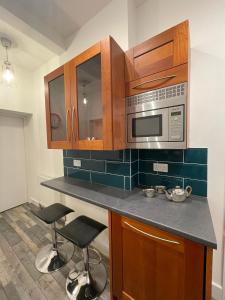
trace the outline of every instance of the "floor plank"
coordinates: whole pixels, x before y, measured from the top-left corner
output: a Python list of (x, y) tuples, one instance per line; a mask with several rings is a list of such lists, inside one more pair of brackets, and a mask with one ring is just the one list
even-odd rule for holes
[(22, 241), (21, 242), (13, 247), (13, 249), (15, 253), (29, 274), (33, 279), (35, 281), (39, 280), (39, 279), (42, 275), (35, 267), (34, 261), (35, 263), (35, 258), (34, 254), (30, 251), (29, 247)]
[(10, 278), (22, 299), (44, 299), (44, 297), (39, 288), (35, 283), (35, 282), (26, 270), (21, 262), (13, 250), (1, 234), (0, 235), (0, 247), (2, 250), (7, 260), (7, 273), (9, 274)]
[(6, 285), (4, 291), (5, 289), (5, 295), (7, 295), (7, 299), (20, 300), (22, 300), (19, 295), (17, 290), (12, 282), (11, 282)]
[(0, 299), (3, 300), (7, 300), (8, 299), (2, 286), (0, 286)]

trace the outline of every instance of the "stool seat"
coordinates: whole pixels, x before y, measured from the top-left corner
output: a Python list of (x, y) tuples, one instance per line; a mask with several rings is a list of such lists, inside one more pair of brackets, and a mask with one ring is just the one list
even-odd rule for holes
[(73, 210), (65, 206), (60, 203), (55, 203), (47, 207), (37, 211), (32, 211), (35, 216), (36, 216), (43, 221), (48, 224), (51, 224), (57, 221), (66, 215), (72, 212), (74, 212)]
[(107, 228), (105, 225), (98, 222), (86, 216), (80, 216), (74, 220), (64, 227), (60, 229), (56, 229), (57, 233), (58, 233), (71, 242), (77, 246), (82, 249), (87, 247), (101, 232)]

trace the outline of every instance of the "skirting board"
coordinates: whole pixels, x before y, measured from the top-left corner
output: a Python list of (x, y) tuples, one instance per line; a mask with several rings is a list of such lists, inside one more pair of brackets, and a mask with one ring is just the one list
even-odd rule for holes
[(218, 285), (217, 283), (213, 282), (212, 285), (212, 293), (213, 299), (218, 300), (223, 300), (223, 290), (222, 286)]
[(39, 201), (36, 199), (32, 197), (29, 197), (29, 202), (32, 203), (37, 206), (40, 206), (40, 201)]

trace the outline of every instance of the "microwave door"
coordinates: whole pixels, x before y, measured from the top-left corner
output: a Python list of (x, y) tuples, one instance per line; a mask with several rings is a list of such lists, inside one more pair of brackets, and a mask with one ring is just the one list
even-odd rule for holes
[(168, 141), (168, 108), (164, 108), (166, 109), (162, 109), (142, 112), (131, 114), (128, 115), (128, 143), (138, 143), (153, 142)]

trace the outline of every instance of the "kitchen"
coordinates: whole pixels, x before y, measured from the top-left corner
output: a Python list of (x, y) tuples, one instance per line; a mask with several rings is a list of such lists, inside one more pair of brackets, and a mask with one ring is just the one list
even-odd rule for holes
[[(219, 167), (215, 164), (223, 154), (223, 146), (218, 141), (219, 128), (223, 128), (223, 118), (211, 99), (223, 91), (222, 79), (223, 75), (221, 52), (213, 47), (210, 38), (214, 39), (217, 27), (222, 18), (222, 10), (209, 3), (206, 5), (217, 12), (217, 18), (206, 35), (204, 27), (208, 15), (203, 10), (200, 22), (190, 4), (180, 5), (175, 1), (169, 5), (161, 1), (144, 1), (138, 4), (132, 1), (111, 1), (100, 12), (79, 29), (75, 36), (70, 38), (68, 50), (51, 58), (30, 76), (30, 81), (28, 76), (24, 83), (30, 82), (26, 96), (21, 98), (13, 109), (12, 103), (1, 100), (3, 110), (19, 111), (29, 115), (24, 118), (24, 132), (26, 156), (27, 188), (27, 201), (44, 207), (54, 203), (62, 203), (76, 212), (66, 216), (66, 223), (70, 223), (75, 217), (83, 214), (109, 227), (107, 207), (111, 204), (115, 208), (115, 202), (118, 197), (124, 198), (131, 189), (139, 184), (144, 187), (148, 186), (163, 185), (170, 187), (191, 185), (192, 195), (207, 196), (216, 236), (216, 242), (210, 238), (207, 245), (213, 248), (218, 245), (213, 257), (213, 298), (222, 300), (223, 220), (223, 205), (224, 201), (222, 160)], [(48, 149), (46, 135), (44, 87), (43, 80), (55, 72), (61, 66), (68, 62), (74, 67), (79, 67), (79, 62), (84, 62), (86, 56), (99, 53), (98, 41), (104, 41), (105, 48), (109, 47), (116, 52), (129, 54), (130, 49), (138, 49), (138, 45), (170, 28), (189, 19), (189, 37), (187, 39), (191, 44), (182, 48), (179, 58), (184, 60), (175, 66), (171, 65), (171, 56), (176, 49), (175, 44), (171, 48), (170, 41), (162, 43), (162, 55), (170, 54), (163, 64), (154, 64), (155, 55), (150, 53), (151, 60), (143, 58), (142, 62), (153, 61), (150, 68), (154, 74), (147, 75), (147, 81), (155, 80), (156, 68), (166, 67), (170, 73), (164, 74), (165, 69), (158, 72), (161, 77), (171, 76), (162, 82), (169, 81), (164, 87), (188, 82), (187, 97), (187, 123), (188, 135), (184, 137), (189, 149), (185, 150), (182, 144), (178, 150), (168, 150), (168, 144), (163, 150), (134, 148), (124, 146), (125, 128), (116, 118), (125, 119), (124, 107), (119, 107), (122, 102), (118, 100), (122, 95), (124, 88), (130, 92), (129, 97), (141, 92), (132, 87), (132, 83), (143, 84), (143, 79), (128, 80), (125, 86), (121, 85), (121, 72), (113, 68), (121, 69), (123, 61), (110, 65), (112, 78), (106, 78), (110, 68), (105, 68), (103, 88), (104, 96), (104, 110), (100, 112), (88, 130), (84, 123), (79, 123), (79, 128), (84, 128), (83, 133), (87, 138), (72, 145), (56, 145), (48, 138)], [(199, 236), (197, 242), (202, 242), (200, 235), (207, 241), (208, 235), (212, 236), (209, 210), (204, 210), (204, 217), (200, 218), (202, 203), (191, 201), (200, 206), (195, 208), (195, 214), (191, 211), (182, 213), (179, 207), (181, 216), (171, 215), (170, 219), (166, 218), (169, 209), (184, 204), (193, 208), (186, 198), (184, 203), (165, 202), (167, 213), (160, 211), (162, 219), (158, 219), (157, 223), (163, 222), (166, 227), (181, 226), (185, 232), (184, 226), (187, 215), (192, 218), (189, 225), (195, 225), (192, 233), (188, 232), (185, 238), (190, 238), (190, 234)], [(65, 192), (63, 184), (58, 183), (58, 188), (53, 182), (51, 188), (62, 191), (61, 193), (45, 188), (47, 180), (63, 176), (63, 174), (79, 178), (88, 183), (90, 177), (94, 184), (105, 184), (102, 192), (106, 195), (103, 203), (93, 206), (95, 193), (99, 196), (98, 191), (93, 191), (92, 196), (85, 194), (82, 188)], [(152, 215), (153, 205), (160, 195), (148, 200), (140, 190), (140, 205), (151, 221), (157, 217), (156, 212)], [(88, 78), (80, 79), (78, 91), (78, 98), (84, 106), (89, 104)], [(108, 230), (104, 230), (95, 241), (94, 246), (107, 256), (109, 235)], [(73, 105), (69, 109), (67, 120), (68, 124), (78, 124), (77, 114), (87, 116), (85, 112), (73, 110)], [(128, 218), (135, 212), (131, 206), (129, 216), (126, 211), (131, 201), (116, 209)], [(77, 127), (69, 126), (68, 139), (77, 141)], [(74, 99), (73, 93), (76, 81), (71, 80), (71, 89), (65, 89), (67, 99)], [(114, 87), (113, 80), (122, 86), (113, 93), (114, 97), (110, 99), (108, 91)], [(111, 100), (112, 120), (103, 113)], [(56, 113), (49, 128), (57, 127), (60, 121)], [(98, 62), (94, 61), (95, 67), (90, 69), (95, 76), (100, 76), (97, 71)], [(103, 146), (99, 138), (93, 137), (103, 135), (108, 139)], [(139, 223), (129, 223), (127, 219), (122, 219), (140, 230)], [(171, 294), (172, 299), (184, 299), (178, 294)], [(105, 64), (110, 63), (106, 55), (101, 55)], [(145, 57), (146, 51), (138, 54), (137, 58)], [(140, 124), (136, 126), (136, 133), (143, 128)], [(84, 68), (76, 75), (84, 76)], [(190, 48), (190, 56), (185, 52), (186, 47)], [(180, 233), (177, 229), (167, 234)], [(101, 128), (101, 116), (103, 120), (103, 132)], [(160, 130), (160, 126), (155, 125), (155, 130)], [(114, 41), (106, 38), (110, 34)], [(168, 168), (168, 172), (157, 168)], [(136, 66), (141, 65), (136, 58)], [(148, 88), (156, 81), (148, 83)], [(198, 220), (195, 219), (198, 210), (199, 216)], [(172, 117), (180, 119), (179, 114)], [(184, 68), (185, 64), (189, 65), (189, 69)], [(99, 79), (95, 84), (99, 88)], [(134, 218), (140, 221), (140, 215)], [(145, 67), (140, 72), (147, 72)], [(114, 132), (110, 126), (117, 128)], [(169, 17), (166, 11), (171, 11)], [(185, 86), (180, 86), (181, 92)], [(199, 229), (205, 227), (205, 232)], [(153, 14), (153, 7), (157, 13)], [(83, 200), (88, 198), (88, 203)], [(133, 294), (133, 298), (139, 298)], [(100, 104), (94, 105), (99, 108)], [(146, 202), (150, 205), (145, 207)], [(112, 55), (111, 59), (117, 57)], [(121, 194), (117, 192), (120, 188)], [(160, 18), (160, 22), (156, 18)]]

